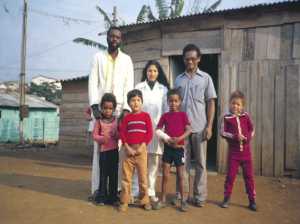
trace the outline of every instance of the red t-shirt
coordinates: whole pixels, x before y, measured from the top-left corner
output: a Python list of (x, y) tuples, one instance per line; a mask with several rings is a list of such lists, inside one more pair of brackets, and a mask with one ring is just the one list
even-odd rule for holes
[[(163, 128), (164, 125), (165, 127), (165, 132), (171, 137), (180, 137), (185, 131), (185, 127), (186, 125), (190, 125), (190, 123), (185, 112), (179, 111), (178, 112), (168, 113), (163, 114), (157, 126), (158, 127)], [(181, 141), (177, 143), (180, 145), (184, 145), (184, 140)]]
[(127, 142), (127, 144), (131, 145), (132, 144), (141, 144), (145, 142), (147, 146), (148, 144), (151, 140), (153, 136), (153, 132), (151, 119), (149, 114), (145, 112), (141, 111), (141, 113), (139, 114), (133, 114), (131, 113), (125, 116), (123, 120), (122, 128), (121, 133), (121, 138), (123, 145)]

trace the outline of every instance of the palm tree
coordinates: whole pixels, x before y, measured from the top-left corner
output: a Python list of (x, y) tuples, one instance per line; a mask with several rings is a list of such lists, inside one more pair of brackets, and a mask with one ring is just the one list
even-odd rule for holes
[[(181, 15), (184, 5), (184, 0), (171, 0), (170, 6), (169, 7), (165, 0), (155, 0), (156, 6), (158, 10), (158, 19), (174, 18), (174, 17), (179, 16)], [(143, 5), (141, 10), (137, 18), (136, 22), (141, 22), (152, 21), (157, 20), (157, 19), (153, 14), (151, 9), (150, 6)], [(72, 41), (74, 42), (83, 44), (87, 46), (97, 47), (100, 50), (105, 50), (108, 48), (107, 47), (97, 42), (83, 38), (77, 38)], [(98, 6), (96, 6), (96, 8), (99, 12), (99, 13), (103, 15), (104, 19), (107, 28), (111, 27), (114, 25), (107, 14)], [(211, 6), (209, 8), (205, 7), (202, 13), (211, 12), (213, 12), (220, 4), (222, 0), (219, 0), (216, 2)], [(200, 1), (194, 0), (193, 6), (199, 5)], [(124, 26), (125, 22), (125, 21), (121, 19)], [(123, 49), (123, 44), (121, 44), (120, 48)], [(206, 0), (207, 2), (210, 0)]]
[[(102, 44), (88, 39), (82, 38), (77, 38), (72, 41), (75, 43), (81, 43), (87, 46), (97, 47), (100, 50), (106, 50), (107, 48), (106, 46), (102, 45)], [(101, 15), (103, 15), (105, 23), (107, 28), (114, 26), (114, 25), (107, 14), (98, 6), (96, 6), (96, 10), (98, 10)], [(124, 21), (123, 22), (124, 24)]]
[[(207, 13), (214, 12), (219, 5), (221, 4), (222, 0), (219, 0), (214, 3), (214, 4), (209, 7), (208, 8), (209, 0), (195, 0), (190, 0), (188, 9), (189, 7), (188, 13), (191, 14), (196, 14), (201, 12), (202, 11), (202, 13)], [(206, 3), (204, 9), (202, 10), (200, 6), (204, 4), (205, 1), (206, 1)], [(192, 1), (192, 3), (190, 2)], [(191, 8), (190, 6), (191, 4)]]
[[(171, 18), (178, 16), (180, 16), (183, 9), (184, 4), (184, 0), (172, 0), (170, 5), (169, 7), (165, 0), (155, 0), (157, 9), (158, 9), (158, 19), (162, 19)], [(143, 6), (138, 16), (136, 21), (139, 22), (152, 21), (157, 19), (153, 14), (151, 9), (150, 6), (143, 5)]]

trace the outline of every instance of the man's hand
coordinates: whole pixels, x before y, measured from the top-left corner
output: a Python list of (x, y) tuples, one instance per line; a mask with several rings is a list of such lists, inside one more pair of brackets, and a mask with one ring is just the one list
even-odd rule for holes
[(203, 133), (203, 140), (206, 141), (207, 141), (211, 138), (212, 134), (212, 128), (208, 127), (206, 128), (205, 129)]
[(99, 119), (103, 117), (103, 115), (102, 111), (100, 111), (97, 104), (95, 104), (91, 106), (93, 113), (93, 117), (94, 115), (95, 119)]
[(119, 118), (122, 123), (124, 118), (127, 114), (131, 113), (127, 110), (125, 108)]

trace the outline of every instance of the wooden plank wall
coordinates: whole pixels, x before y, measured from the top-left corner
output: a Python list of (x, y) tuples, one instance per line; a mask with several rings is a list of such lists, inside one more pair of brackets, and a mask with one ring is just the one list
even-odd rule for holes
[[(251, 143), (253, 162), (253, 173), (260, 175), (279, 177), (287, 176), (300, 178), (300, 130), (299, 116), (294, 115), (299, 109), (300, 92), (299, 87), (300, 42), (300, 26), (299, 9), (291, 10), (293, 3), (287, 3), (269, 10), (262, 7), (252, 12), (244, 11), (227, 12), (223, 14), (217, 14), (210, 17), (206, 16), (193, 17), (180, 20), (172, 20), (142, 25), (140, 29), (136, 27), (127, 28), (124, 38), (124, 49), (132, 58), (135, 71), (135, 85), (140, 81), (143, 69), (148, 60), (158, 60), (162, 65), (167, 75), (171, 74), (168, 57), (181, 54), (183, 47), (188, 43), (193, 42), (200, 46), (204, 54), (219, 54), (219, 96), (218, 100), (220, 107), (219, 118), (227, 110), (230, 93), (237, 89), (243, 91), (247, 98), (244, 108), (250, 115), (255, 128), (255, 135)], [(227, 145), (225, 140), (218, 138), (217, 166), (219, 172), (225, 173), (227, 168)], [(288, 96), (298, 96), (297, 101), (288, 100)], [(292, 108), (287, 104), (293, 104)]]
[[(244, 108), (249, 114), (255, 127), (255, 134), (251, 143), (251, 147), (253, 162), (253, 170), (254, 174), (266, 176), (300, 178), (300, 129), (299, 113), (300, 95), (300, 73), (299, 69), (300, 59), (300, 23), (296, 23), (277, 25), (266, 27), (253, 27), (237, 29), (237, 24), (234, 20), (227, 23), (227, 29), (223, 30), (224, 42), (222, 54), (222, 63), (220, 94), (221, 115), (225, 112), (228, 105), (228, 97), (233, 90), (242, 90), (246, 96), (246, 103)], [(218, 172), (226, 173), (226, 155), (224, 152), (227, 146), (222, 146), (222, 139), (219, 143), (218, 158)], [(230, 26), (235, 29), (229, 29)]]
[(88, 91), (88, 80), (84, 80), (80, 81), (71, 81), (62, 83), (62, 99), (60, 109), (60, 120), (59, 143), (59, 149), (65, 153), (69, 153), (91, 155), (92, 152), (91, 147), (86, 146), (87, 135), (87, 131), (89, 123), (86, 119), (86, 111), (89, 106)]

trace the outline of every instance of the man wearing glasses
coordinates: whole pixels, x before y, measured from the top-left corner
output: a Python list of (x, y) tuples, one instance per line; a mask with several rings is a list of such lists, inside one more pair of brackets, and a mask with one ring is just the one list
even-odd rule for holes
[[(175, 81), (175, 88), (178, 88), (181, 92), (182, 102), (180, 107), (180, 111), (185, 111), (191, 124), (190, 129), (191, 133), (190, 136), (185, 139), (185, 167), (184, 171), (185, 189), (185, 197), (188, 201), (190, 186), (190, 172), (191, 152), (193, 152), (195, 163), (195, 175), (193, 187), (193, 194), (196, 206), (203, 207), (207, 196), (207, 178), (206, 167), (207, 145), (207, 141), (212, 137), (212, 129), (215, 110), (215, 103), (214, 99), (217, 98), (216, 92), (211, 78), (208, 74), (198, 69), (198, 64), (201, 59), (201, 53), (199, 48), (193, 44), (189, 44), (183, 48), (183, 59), (186, 66), (185, 72), (178, 76)], [(181, 202), (178, 183), (176, 189), (176, 196), (172, 201), (173, 205)], [(207, 111), (206, 108), (206, 103), (207, 105)]]

